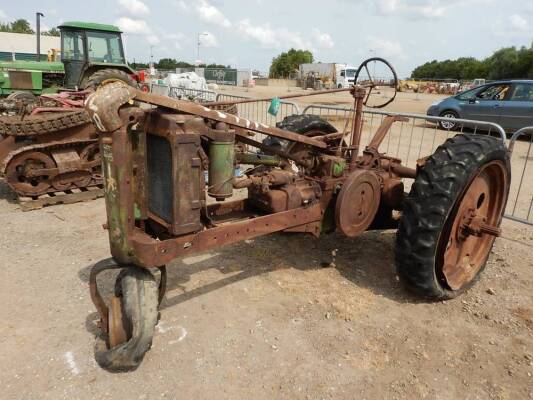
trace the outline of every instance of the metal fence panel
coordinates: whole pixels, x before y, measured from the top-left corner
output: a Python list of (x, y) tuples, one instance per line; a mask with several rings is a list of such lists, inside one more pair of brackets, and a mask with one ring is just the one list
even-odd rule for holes
[[(292, 115), (299, 115), (300, 111), (298, 105), (292, 102), (281, 101), (277, 115), (275, 116), (268, 113), (271, 101), (267, 100), (259, 100), (249, 103), (242, 103), (237, 105), (238, 116), (257, 122), (272, 126), (281, 121), (286, 117)], [(246, 97), (221, 93), (216, 96), (216, 101), (227, 101), (249, 99)], [(266, 137), (261, 134), (257, 134), (255, 140), (262, 140)]]
[(207, 90), (193, 89), (178, 87), (170, 87), (169, 93), (169, 97), (186, 100), (202, 102), (210, 102), (215, 101), (217, 94), (213, 91)]
[[(380, 151), (394, 157), (402, 159), (404, 164), (415, 169), (418, 159), (433, 154), (437, 147), (447, 139), (459, 133), (491, 134), (497, 135), (506, 143), (506, 134), (503, 128), (496, 124), (487, 122), (457, 119), (449, 120), (459, 125), (459, 129), (451, 131), (440, 129), (436, 122), (447, 120), (443, 118), (412, 114), (394, 113), (372, 110), (365, 110), (361, 146), (366, 146), (369, 142), (386, 115), (397, 115), (406, 117), (407, 121), (394, 123), (389, 133), (380, 147)], [(530, 177), (533, 172), (533, 126), (517, 131), (509, 141), (509, 148), (512, 153), (512, 179), (509, 197), (505, 217), (533, 226), (533, 181)], [(328, 121), (340, 131), (344, 130), (350, 123), (353, 110), (347, 108), (316, 105), (310, 105), (303, 110), (303, 114), (313, 114), (318, 115)], [(408, 181), (405, 188), (409, 189)]]
[[(436, 122), (447, 120), (443, 118), (414, 114), (396, 113), (374, 110), (364, 110), (363, 115), (363, 127), (361, 144), (363, 148), (368, 144), (385, 117), (389, 115), (396, 115), (404, 117), (405, 121), (394, 123), (379, 150), (389, 155), (403, 160), (404, 164), (415, 169), (417, 160), (433, 153), (439, 145), (449, 138), (463, 131), (480, 134), (497, 134), (504, 142), (505, 138), (505, 131), (497, 124), (485, 122), (457, 119), (452, 120), (457, 124), (462, 124), (460, 131), (449, 131), (440, 129)], [(315, 105), (310, 105), (303, 110), (303, 114), (313, 114), (318, 115), (328, 121), (340, 131), (351, 128), (351, 120), (353, 113), (353, 109)]]
[(170, 91), (170, 87), (168, 85), (156, 84), (152, 83), (151, 85), (150, 83), (150, 92), (156, 94), (161, 95), (168, 96)]
[(512, 173), (513, 175), (508, 203), (506, 217), (529, 225), (533, 225), (533, 180), (531, 176), (533, 172), (533, 127), (527, 127), (519, 130), (510, 138), (509, 148), (512, 153)]

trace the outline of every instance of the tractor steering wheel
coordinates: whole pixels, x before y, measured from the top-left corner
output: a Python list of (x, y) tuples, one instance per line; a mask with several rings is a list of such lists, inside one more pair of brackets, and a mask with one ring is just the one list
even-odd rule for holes
[[(355, 75), (354, 84), (369, 89), (363, 103), (366, 107), (373, 108), (382, 108), (394, 101), (397, 93), (398, 84), (398, 80), (396, 72), (390, 63), (385, 59), (378, 57), (373, 57), (362, 62)], [(383, 96), (381, 96), (381, 100), (376, 100), (376, 104), (370, 103), (369, 102), (372, 92), (378, 89), (383, 88)], [(376, 71), (376, 66), (379, 66), (377, 73)]]

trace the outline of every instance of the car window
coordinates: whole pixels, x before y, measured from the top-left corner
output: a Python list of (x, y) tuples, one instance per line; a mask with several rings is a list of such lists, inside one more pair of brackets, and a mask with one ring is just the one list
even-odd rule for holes
[(493, 85), (486, 88), (478, 93), (477, 92), (476, 98), (480, 100), (504, 100), (509, 92), (510, 86), (509, 84), (496, 84), (498, 85)]
[(463, 92), (457, 95), (457, 99), (461, 100), (462, 101), (467, 101), (471, 99), (475, 98), (476, 95), (482, 88), (477, 87)]
[(509, 98), (510, 101), (526, 101), (533, 102), (533, 84), (522, 83), (520, 84), (515, 84)]

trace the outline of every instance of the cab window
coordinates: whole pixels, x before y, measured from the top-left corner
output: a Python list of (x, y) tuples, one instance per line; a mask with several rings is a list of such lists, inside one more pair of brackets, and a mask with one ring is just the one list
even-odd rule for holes
[(509, 98), (509, 101), (522, 101), (533, 102), (533, 84), (528, 84), (525, 83), (521, 84), (515, 84), (513, 88), (512, 92)]
[(356, 73), (356, 70), (354, 69), (350, 69), (346, 70), (346, 76), (349, 78), (354, 78)]
[(62, 59), (72, 61), (83, 61), (85, 57), (84, 56), (83, 36), (82, 32), (69, 31), (65, 31), (62, 35)]
[(114, 63), (121, 64), (125, 62), (124, 59), (119, 35), (117, 34), (101, 32), (87, 32), (88, 54), (90, 61), (102, 63)]

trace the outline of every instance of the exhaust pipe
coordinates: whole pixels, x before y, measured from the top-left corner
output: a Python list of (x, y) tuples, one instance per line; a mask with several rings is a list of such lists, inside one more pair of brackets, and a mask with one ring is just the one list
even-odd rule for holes
[(45, 16), (44, 15), (44, 14), (40, 12), (36, 12), (36, 36), (37, 42), (36, 61), (40, 63), (40, 57), (41, 53), (40, 48), (40, 37), (41, 33), (40, 24), (40, 18)]

